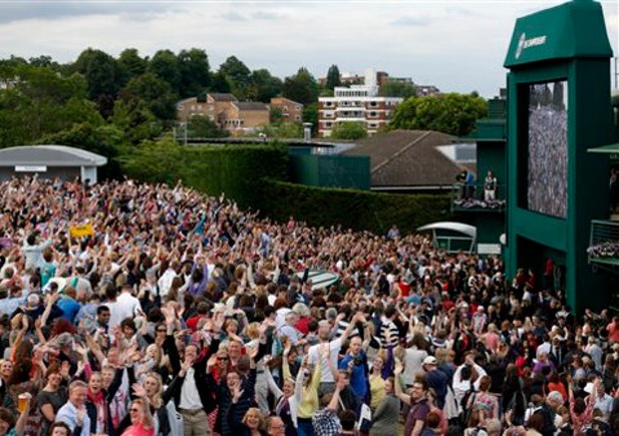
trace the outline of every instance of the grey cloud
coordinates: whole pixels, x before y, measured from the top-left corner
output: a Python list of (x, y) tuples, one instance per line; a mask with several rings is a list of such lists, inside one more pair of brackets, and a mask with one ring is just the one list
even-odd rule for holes
[(275, 20), (283, 18), (284, 16), (275, 12), (269, 11), (259, 11), (252, 14), (252, 18), (259, 20)]
[(390, 22), (392, 25), (407, 26), (411, 26), (420, 27), (429, 25), (432, 21), (432, 18), (427, 17), (404, 16)]
[(243, 15), (236, 12), (228, 12), (221, 14), (221, 16), (225, 21), (240, 22), (247, 21), (247, 17)]
[(123, 17), (138, 17), (143, 20), (147, 20), (175, 7), (173, 4), (167, 4), (156, 2), (122, 2), (85, 1), (81, 2), (29, 1), (20, 2), (0, 2), (0, 24), (32, 19), (55, 20), (72, 17), (95, 15), (115, 15)]

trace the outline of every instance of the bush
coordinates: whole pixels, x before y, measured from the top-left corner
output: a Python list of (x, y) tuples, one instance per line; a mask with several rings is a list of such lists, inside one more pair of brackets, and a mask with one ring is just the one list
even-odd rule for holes
[(411, 231), (424, 224), (445, 219), (449, 212), (449, 196), (389, 194), (354, 190), (309, 187), (273, 180), (264, 180), (260, 183), (261, 193), (257, 198), (261, 201), (253, 206), (260, 209), (264, 214), (277, 221), (284, 221), (290, 216), (314, 226), (327, 226), (338, 225), (355, 230), (369, 230), (379, 233), (385, 233), (391, 225), (396, 225), (402, 232)]

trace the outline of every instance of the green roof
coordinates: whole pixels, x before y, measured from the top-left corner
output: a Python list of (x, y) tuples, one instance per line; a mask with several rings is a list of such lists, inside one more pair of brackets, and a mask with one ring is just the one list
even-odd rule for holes
[(583, 57), (612, 57), (612, 50), (607, 33), (602, 10), (600, 3), (590, 0), (573, 0), (573, 1), (517, 19), (504, 66), (510, 68), (535, 62)]

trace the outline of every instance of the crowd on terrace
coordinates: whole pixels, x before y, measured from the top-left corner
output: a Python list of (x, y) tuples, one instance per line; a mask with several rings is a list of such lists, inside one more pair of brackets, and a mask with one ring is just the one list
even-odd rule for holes
[[(147, 185), (128, 180), (86, 185), (76, 182), (31, 178), (16, 179), (0, 184), (0, 354), (0, 435), (105, 435), (132, 436), (277, 435), (281, 436), (392, 435), (619, 435), (619, 400), (614, 399), (619, 375), (619, 320), (604, 312), (576, 318), (565, 305), (563, 292), (522, 269), (508, 281), (500, 258), (448, 253), (435, 249), (427, 238), (392, 229), (384, 236), (333, 228), (313, 228), (292, 219), (280, 225), (243, 210), (224, 198), (209, 198), (182, 186)], [(310, 271), (333, 271), (340, 279), (325, 288), (311, 282)]]

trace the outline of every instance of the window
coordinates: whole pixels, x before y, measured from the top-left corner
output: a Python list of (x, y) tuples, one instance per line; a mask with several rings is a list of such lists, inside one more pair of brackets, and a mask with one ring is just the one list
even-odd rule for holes
[(301, 117), (298, 115), (295, 116), (295, 121), (301, 121)]
[(295, 111), (299, 112), (300, 110), (301, 112), (301, 106), (295, 106)]

